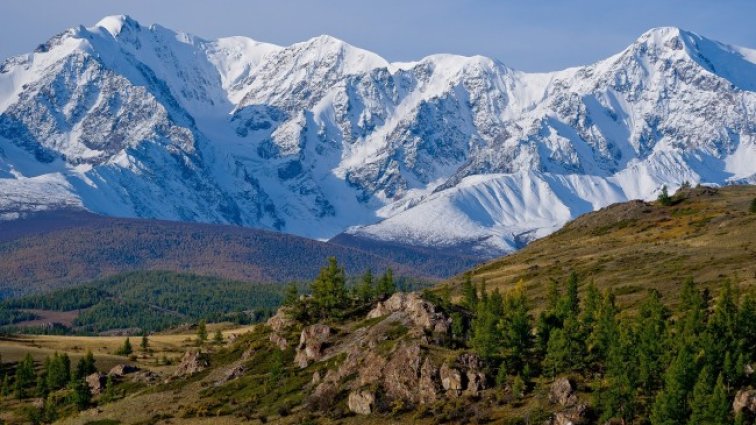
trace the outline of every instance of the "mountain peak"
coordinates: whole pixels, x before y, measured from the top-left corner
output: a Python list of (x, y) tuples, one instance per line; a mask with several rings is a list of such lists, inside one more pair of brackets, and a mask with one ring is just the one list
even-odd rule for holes
[(139, 28), (140, 24), (128, 15), (112, 15), (104, 17), (94, 26), (102, 28), (109, 32), (112, 36), (116, 37), (122, 32), (124, 28)]

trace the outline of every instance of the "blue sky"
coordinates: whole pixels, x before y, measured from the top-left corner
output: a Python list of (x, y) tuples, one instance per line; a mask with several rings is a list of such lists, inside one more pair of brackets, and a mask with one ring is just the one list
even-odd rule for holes
[(259, 40), (285, 45), (326, 33), (380, 54), (389, 60), (413, 60), (432, 53), (480, 54), (496, 58), (514, 68), (530, 71), (548, 71), (592, 62), (618, 52), (649, 28), (660, 26), (678, 26), (726, 43), (756, 48), (756, 0), (638, 0), (628, 1), (606, 0), (457, 0), (220, 0), (210, 1), (188, 0), (46, 0), (1, 0), (0, 5), (0, 58), (31, 51), (36, 45), (66, 28), (80, 24), (92, 25), (105, 15), (127, 13), (144, 24), (159, 23), (164, 26), (209, 38), (230, 35), (244, 35)]

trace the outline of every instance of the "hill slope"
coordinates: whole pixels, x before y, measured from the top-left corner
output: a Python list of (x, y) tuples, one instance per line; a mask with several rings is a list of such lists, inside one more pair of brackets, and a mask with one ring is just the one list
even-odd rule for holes
[(600, 289), (612, 288), (622, 303), (631, 306), (651, 288), (659, 290), (667, 301), (676, 300), (679, 294), (678, 287), (686, 277), (692, 277), (700, 284), (707, 287), (718, 286), (726, 278), (741, 286), (756, 286), (756, 214), (749, 212), (750, 204), (756, 196), (756, 186), (733, 186), (719, 189), (703, 187), (681, 191), (673, 197), (674, 203), (670, 206), (639, 201), (616, 204), (578, 218), (554, 234), (534, 242), (518, 252), (473, 268), (471, 272), (474, 280), (484, 279), (490, 288), (507, 288), (522, 280), (530, 293), (541, 305), (546, 298), (547, 284), (551, 279), (563, 280), (573, 269), (581, 276), (590, 277)]
[(365, 250), (312, 240), (282, 233), (233, 226), (104, 217), (80, 211), (61, 211), (36, 214), (22, 220), (0, 223), (0, 287), (4, 292), (19, 293), (65, 286), (132, 270), (161, 270), (192, 273), (230, 279), (263, 282), (280, 282), (312, 279), (328, 257), (335, 256), (343, 263), (350, 274), (361, 273), (369, 267), (376, 271), (391, 267), (399, 274), (432, 278), (448, 276), (474, 264), (476, 259), (430, 252), (403, 252), (395, 261), (385, 249), (377, 255)]

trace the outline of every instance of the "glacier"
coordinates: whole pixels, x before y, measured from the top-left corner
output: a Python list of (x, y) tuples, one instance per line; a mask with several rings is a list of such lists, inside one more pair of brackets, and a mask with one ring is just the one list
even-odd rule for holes
[(13, 219), (35, 211), (77, 207), (104, 215), (233, 224), (275, 230), (323, 240), (345, 233), (361, 238), (451, 250), (471, 250), (481, 257), (499, 256), (558, 229), (568, 220), (619, 201), (654, 198), (665, 184), (673, 191), (683, 183), (717, 185), (756, 183), (756, 50), (730, 46), (675, 27), (650, 29), (624, 50), (594, 64), (548, 73), (524, 73), (482, 56), (433, 55), (414, 62), (392, 63), (375, 54), (326, 35), (284, 47), (239, 37), (208, 40), (155, 25), (145, 26), (127, 16), (108, 16), (92, 27), (77, 26), (53, 37), (32, 52), (0, 62), (0, 219)]

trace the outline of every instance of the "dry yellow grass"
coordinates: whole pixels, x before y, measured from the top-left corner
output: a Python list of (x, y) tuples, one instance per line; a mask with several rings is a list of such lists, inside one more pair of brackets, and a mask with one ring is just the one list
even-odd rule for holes
[[(667, 303), (674, 304), (678, 293), (677, 288), (687, 277), (693, 277), (700, 285), (715, 290), (725, 279), (729, 279), (745, 292), (756, 289), (756, 214), (749, 213), (750, 202), (756, 197), (756, 186), (733, 186), (719, 189), (700, 188), (684, 191), (676, 196), (675, 204), (667, 207), (638, 201), (610, 206), (597, 212), (580, 217), (549, 237), (536, 241), (517, 253), (481, 265), (471, 270), (475, 281), (485, 280), (489, 289), (505, 290), (522, 280), (537, 311), (545, 302), (547, 285), (552, 278), (563, 282), (572, 269), (581, 276), (581, 289), (590, 279), (601, 289), (612, 289), (623, 306), (633, 308), (651, 287), (661, 292)], [(459, 276), (446, 283), (456, 287), (463, 278)]]

